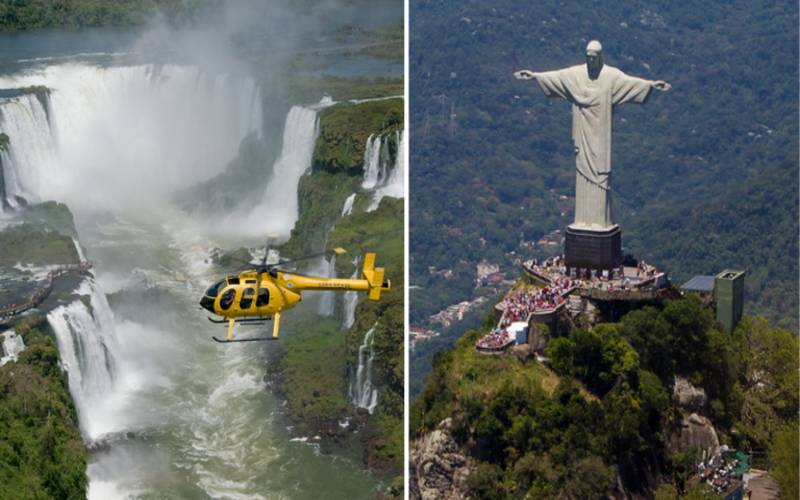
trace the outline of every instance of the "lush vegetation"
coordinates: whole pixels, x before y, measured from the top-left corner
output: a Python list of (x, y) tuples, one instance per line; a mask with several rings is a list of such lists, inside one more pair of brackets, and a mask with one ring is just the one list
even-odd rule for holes
[[(462, 321), (456, 322), (448, 328), (443, 328), (436, 330), (441, 334), (427, 341), (417, 343), (410, 354), (410, 371), (413, 375), (410, 379), (409, 393), (412, 400), (416, 398), (422, 390), (427, 376), (430, 371), (434, 357), (438, 352), (451, 349), (462, 336), (469, 330), (473, 329), (475, 325), (480, 324), (485, 316), (485, 308), (478, 307), (466, 314)], [(496, 297), (490, 295), (489, 299), (492, 303), (497, 301)], [(439, 328), (438, 324), (433, 328)]]
[(365, 148), (368, 137), (373, 134), (391, 137), (394, 132), (403, 128), (403, 98), (365, 102), (357, 105), (349, 104), (340, 104), (323, 110), (319, 115), (320, 138), (317, 142), (314, 154), (314, 168), (332, 172), (343, 171), (351, 175), (359, 175), (363, 173)]
[[(336, 276), (351, 276), (355, 269), (353, 260), (367, 252), (377, 252), (377, 266), (384, 267), (393, 287), (376, 303), (359, 296), (355, 314), (356, 322), (348, 331), (342, 331), (342, 318), (308, 320), (286, 337), (285, 350), (278, 364), (280, 387), (287, 397), (289, 418), (302, 429), (313, 429), (337, 439), (344, 437), (338, 422), (348, 415), (354, 418), (354, 425), (363, 426), (357, 437), (364, 444), (364, 459), (370, 468), (395, 476), (395, 484), (402, 484), (403, 436), (403, 347), (404, 343), (403, 270), (403, 200), (384, 198), (376, 211), (365, 212), (373, 196), (369, 192), (357, 194), (351, 215), (341, 217), (344, 201), (351, 193), (358, 193), (363, 173), (365, 143), (370, 133), (384, 133), (393, 138), (393, 132), (402, 126), (402, 100), (392, 99), (365, 103), (336, 105), (320, 112), (320, 134), (314, 154), (312, 171), (301, 178), (299, 186), (300, 216), (288, 241), (280, 247), (281, 255), (292, 256), (317, 252), (322, 248), (344, 247), (348, 253), (336, 259)], [(359, 346), (368, 330), (373, 328), (373, 382), (379, 389), (378, 407), (371, 416), (358, 413), (347, 399), (347, 389), (357, 367)]]
[[(374, 302), (367, 300), (365, 296), (360, 297), (356, 310), (356, 322), (347, 334), (348, 354), (348, 373), (354, 374), (357, 368), (358, 348), (368, 330), (374, 326), (373, 347), (373, 380), (379, 390), (378, 406), (370, 421), (374, 429), (369, 438), (369, 460), (376, 465), (388, 468), (396, 474), (402, 474), (404, 438), (403, 412), (404, 402), (404, 289), (403, 200), (385, 198), (377, 210), (367, 213), (359, 211), (339, 222), (330, 237), (330, 245), (348, 247), (351, 258), (369, 252), (377, 252), (377, 265), (386, 269), (386, 278), (392, 282), (392, 291), (382, 293), (380, 301)], [(339, 258), (337, 262), (337, 275), (350, 276), (354, 268), (347, 259)]]
[(81, 439), (76, 412), (69, 394), (66, 380), (60, 368), (58, 351), (52, 338), (41, 333), (37, 326), (42, 318), (29, 318), (15, 324), (15, 330), (24, 340), (26, 348), (19, 356), (18, 361), (9, 363), (0, 368), (0, 442), (0, 474), (4, 478), (0, 483), (0, 497), (20, 499), (48, 498), (73, 499), (85, 498), (87, 485), (86, 468), (87, 453)]
[(375, 469), (400, 474), (402, 469), (403, 447), (403, 238), (403, 200), (385, 199), (377, 210), (369, 213), (359, 212), (338, 221), (329, 238), (328, 247), (342, 246), (348, 250), (347, 256), (337, 258), (336, 273), (340, 276), (350, 276), (354, 269), (351, 259), (368, 251), (378, 252), (378, 266), (384, 267), (393, 285), (392, 291), (382, 294), (380, 302), (372, 302), (361, 296), (356, 309), (356, 322), (348, 332), (342, 332), (340, 318), (326, 320), (315, 317), (296, 327), (283, 343), (285, 349), (279, 363), (281, 390), (287, 396), (289, 417), (302, 430), (339, 430), (337, 421), (354, 411), (346, 398), (350, 379), (355, 372), (359, 347), (367, 330), (375, 326), (374, 341), (373, 381), (379, 389), (379, 403), (376, 412), (366, 420), (366, 429), (362, 433), (367, 463)]
[(61, 203), (54, 201), (48, 201), (34, 205), (30, 205), (18, 215), (22, 221), (41, 226), (65, 236), (76, 238), (78, 237), (73, 216), (66, 204)]
[(298, 188), (299, 206), (300, 217), (291, 232), (292, 236), (287, 243), (281, 246), (281, 253), (288, 256), (296, 256), (319, 252), (325, 244), (329, 231), (340, 216), (342, 208), (347, 197), (357, 191), (360, 181), (359, 177), (337, 174), (332, 174), (326, 171), (311, 172), (301, 177)]
[[(595, 37), (603, 43), (606, 62), (636, 76), (671, 81), (672, 92), (654, 94), (645, 106), (619, 106), (614, 117), (614, 216), (622, 226), (626, 251), (664, 268), (678, 284), (696, 274), (711, 274), (728, 267), (747, 269), (747, 311), (767, 316), (773, 323), (796, 331), (798, 323), (798, 197), (798, 116), (785, 110), (798, 108), (797, 3), (710, 2), (690, 9), (683, 5), (657, 5), (642, 0), (591, 7), (554, 1), (531, 3), (508, 0), (452, 4), (420, 0), (411, 3), (410, 71), (412, 76), (411, 109), (411, 273), (413, 284), (422, 287), (412, 292), (412, 322), (421, 322), (429, 314), (471, 296), (475, 264), (483, 258), (509, 266), (515, 257), (532, 253), (521, 241), (530, 242), (572, 221), (571, 198), (562, 211), (557, 195), (573, 196), (575, 176), (569, 104), (545, 98), (536, 84), (512, 79), (516, 69), (546, 70), (581, 63), (586, 42)], [(428, 272), (429, 266), (455, 270), (449, 281)]]
[(668, 438), (680, 420), (681, 410), (668, 394), (676, 375), (684, 376), (707, 391), (708, 411), (722, 442), (749, 452), (763, 452), (772, 446), (771, 465), (777, 476), (795, 477), (787, 471), (797, 460), (797, 446), (780, 445), (798, 424), (798, 337), (790, 332), (770, 326), (764, 318), (745, 317), (731, 336), (722, 333), (711, 312), (694, 296), (667, 302), (663, 308), (647, 307), (628, 314), (617, 324), (598, 324), (590, 331), (577, 329), (552, 341), (547, 351), (555, 374), (534, 361), (520, 361), (516, 356), (481, 356), (473, 348), (482, 331), (467, 333), (452, 351), (436, 355), (433, 370), (412, 410), (412, 433), (418, 434), (432, 430), (443, 418), (452, 417), (454, 437), (479, 464), (468, 483), (474, 495), (487, 498), (564, 496), (578, 498), (611, 492), (618, 474), (627, 490), (651, 494), (661, 482), (670, 484), (675, 492), (686, 492), (686, 480), (696, 457), (670, 448)]
[(283, 336), (281, 350), (282, 354), (277, 367), (281, 378), (280, 391), (286, 398), (289, 417), (301, 435), (321, 433), (324, 429), (336, 429), (336, 417), (347, 414), (350, 405), (346, 399), (348, 379), (341, 362), (347, 352), (346, 338), (342, 332), (340, 321), (316, 317), (310, 318), (293, 317), (291, 325)]
[(56, 233), (40, 225), (28, 223), (24, 223), (6, 228), (0, 234), (0, 247), (3, 251), (0, 255), (0, 266), (13, 266), (20, 262), (28, 264), (40, 265), (73, 264), (79, 261), (77, 252), (71, 237)]
[[(343, 78), (324, 74), (320, 77), (310, 77), (303, 75), (294, 77), (289, 89), (289, 99), (293, 102), (314, 102), (319, 100), (323, 95), (327, 94), (337, 101), (356, 99), (379, 98), (402, 95), (404, 91), (404, 83), (402, 78)], [(300, 71), (300, 62), (296, 62), (297, 70)]]
[(6, 151), (8, 150), (9, 142), (9, 138), (7, 134), (0, 132), (0, 151)]
[(48, 28), (59, 28), (76, 29), (88, 27), (127, 27), (141, 25), (157, 11), (169, 18), (179, 19), (188, 17), (199, 7), (209, 2), (208, 0), (57, 0), (14, 0), (0, 3), (0, 31), (21, 31)]

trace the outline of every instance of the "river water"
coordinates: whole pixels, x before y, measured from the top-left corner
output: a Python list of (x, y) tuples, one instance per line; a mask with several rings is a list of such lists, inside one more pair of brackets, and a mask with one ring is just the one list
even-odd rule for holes
[[(88, 257), (97, 263), (96, 274), (99, 285), (110, 293), (116, 337), (121, 347), (116, 354), (115, 390), (107, 407), (97, 409), (99, 441), (89, 466), (90, 498), (115, 498), (123, 494), (189, 497), (238, 498), (373, 498), (382, 484), (363, 469), (357, 458), (321, 454), (313, 436), (293, 438), (281, 415), (282, 402), (267, 390), (264, 382), (266, 351), (274, 346), (267, 344), (218, 345), (211, 340), (211, 335), (221, 335), (220, 326), (209, 323), (196, 304), (204, 288), (219, 276), (203, 261), (215, 244), (182, 229), (180, 219), (159, 225), (135, 223), (115, 216), (105, 221), (81, 221), (80, 231)], [(315, 304), (311, 300), (292, 314), (314, 314)], [(281, 335), (292, 335), (291, 322), (286, 321)], [(247, 335), (259, 331), (251, 326)]]
[[(79, 34), (43, 33), (18, 37), (3, 36), (0, 41), (12, 48), (0, 57), (0, 90), (44, 84), (53, 90), (46, 104), (34, 97), (0, 97), (0, 129), (10, 132), (12, 148), (3, 158), (7, 178), (12, 167), (16, 193), (32, 202), (52, 199), (67, 202), (74, 213), (84, 253), (94, 264), (95, 280), (85, 282), (79, 292), (91, 297), (90, 305), (77, 301), (51, 312), (49, 320), (65, 353), (74, 345), (74, 356), (63, 355), (85, 440), (91, 445), (89, 498), (373, 498), (385, 485), (364, 469), (359, 457), (321, 453), (316, 436), (293, 437), (281, 414), (284, 403), (264, 385), (268, 344), (218, 345), (210, 337), (224, 334), (221, 326), (209, 323), (197, 303), (204, 289), (220, 276), (207, 261), (213, 248), (254, 242), (254, 235), (242, 229), (239, 241), (228, 223), (224, 241), (213, 241), (215, 224), (231, 214), (215, 217), (179, 213), (170, 203), (171, 192), (221, 173), (246, 135), (285, 134), (275, 163), (263, 166), (265, 176), (294, 162), (309, 162), (311, 156), (295, 149), (309, 147), (308, 127), (292, 127), (292, 116), (314, 125), (308, 106), (289, 112), (284, 129), (270, 130), (253, 111), (260, 96), (258, 86), (245, 72), (210, 72), (185, 63), (155, 65), (130, 57), (126, 47), (133, 35), (114, 33), (110, 49), (106, 33), (97, 36), (103, 43), (90, 43)], [(263, 227), (275, 238), (287, 237), (297, 215), (295, 207)], [(261, 205), (270, 206), (268, 194), (297, 188), (298, 174), (271, 180)], [(317, 314), (320, 305), (312, 300), (292, 311), (294, 315)], [(306, 134), (300, 140), (285, 135), (295, 128)], [(291, 321), (284, 321), (281, 335), (292, 335)], [(301, 173), (308, 165), (293, 165), (290, 170)]]

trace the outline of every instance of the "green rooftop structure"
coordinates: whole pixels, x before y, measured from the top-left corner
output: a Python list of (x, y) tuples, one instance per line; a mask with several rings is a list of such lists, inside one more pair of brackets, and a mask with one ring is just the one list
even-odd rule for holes
[(731, 333), (741, 319), (743, 313), (744, 293), (744, 283), (745, 271), (726, 269), (715, 276), (714, 283), (714, 295), (716, 306), (716, 316), (718, 321), (722, 324), (724, 329), (727, 333)]

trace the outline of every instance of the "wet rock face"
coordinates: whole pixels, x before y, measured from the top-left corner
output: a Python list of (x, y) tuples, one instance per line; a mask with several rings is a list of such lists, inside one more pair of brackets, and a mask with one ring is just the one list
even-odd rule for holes
[(673, 391), (673, 399), (683, 408), (692, 412), (704, 412), (707, 406), (707, 397), (704, 389), (695, 387), (685, 378), (676, 376)]
[(411, 498), (424, 500), (443, 499), (461, 499), (467, 497), (466, 479), (469, 473), (469, 459), (463, 454), (450, 434), (450, 418), (440, 422), (439, 428), (412, 442), (410, 462), (410, 490)]
[(696, 448), (708, 451), (710, 455), (716, 454), (719, 447), (719, 441), (715, 430), (710, 420), (695, 413), (688, 415), (683, 415), (680, 426), (675, 429), (670, 437), (670, 446), (674, 452), (684, 452), (692, 448)]

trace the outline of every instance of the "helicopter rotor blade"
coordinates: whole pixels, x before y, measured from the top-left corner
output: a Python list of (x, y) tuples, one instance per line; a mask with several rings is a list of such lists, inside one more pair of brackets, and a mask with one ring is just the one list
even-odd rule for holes
[(271, 269), (277, 266), (281, 266), (287, 264), (315, 258), (325, 256), (332, 254), (340, 255), (346, 253), (346, 250), (340, 247), (336, 247), (336, 248), (322, 252), (316, 253), (293, 259), (283, 261), (264, 267)]

